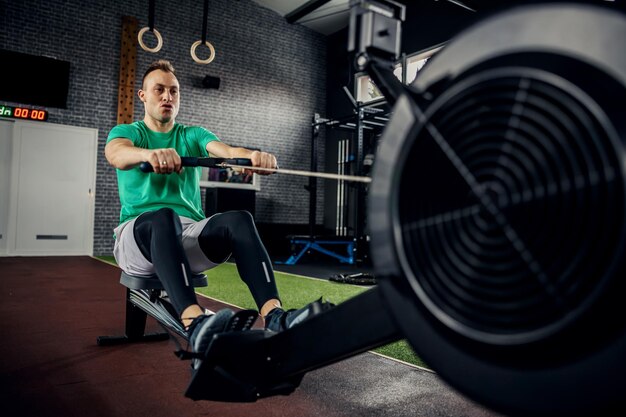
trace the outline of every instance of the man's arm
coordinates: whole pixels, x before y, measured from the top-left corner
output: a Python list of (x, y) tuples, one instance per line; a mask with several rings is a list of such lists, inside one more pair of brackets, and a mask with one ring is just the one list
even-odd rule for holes
[(110, 141), (105, 147), (105, 155), (109, 163), (114, 167), (121, 170), (127, 170), (132, 168), (145, 161), (151, 164), (155, 173), (166, 174), (174, 172), (178, 172), (182, 169), (180, 157), (175, 149), (170, 148), (164, 149), (146, 149), (135, 147), (130, 139), (122, 138), (117, 138)]
[[(266, 152), (254, 151), (240, 147), (233, 147), (219, 141), (211, 141), (205, 146), (208, 153), (220, 158), (243, 158), (250, 159), (253, 167), (272, 168), (277, 168), (277, 161), (274, 155)], [(265, 171), (257, 171), (258, 174), (266, 175), (271, 173)]]

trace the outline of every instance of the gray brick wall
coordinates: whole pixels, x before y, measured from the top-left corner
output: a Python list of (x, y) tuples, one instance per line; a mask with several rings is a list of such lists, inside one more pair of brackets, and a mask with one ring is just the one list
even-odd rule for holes
[[(203, 5), (202, 1), (180, 0), (175, 2), (156, 2), (155, 26), (163, 36), (164, 44), (159, 54), (148, 53), (138, 47), (137, 70), (139, 78), (149, 63), (159, 58), (170, 59), (176, 68), (181, 85), (182, 103), (178, 122), (206, 126), (227, 143), (266, 150), (277, 154), (281, 167), (309, 169), (310, 123), (314, 111), (325, 115), (326, 85), (326, 43), (324, 37), (302, 26), (289, 25), (279, 15), (248, 0), (210, 0), (207, 39), (216, 47), (217, 57), (210, 65), (198, 65), (192, 59), (189, 52), (192, 43), (201, 38)], [(102, 152), (108, 132), (116, 123), (117, 93), (122, 16), (135, 16), (140, 28), (148, 25), (148, 1), (0, 0), (0, 47), (29, 54), (50, 56), (71, 62), (71, 78), (67, 109), (50, 108), (49, 122), (99, 129), (94, 242), (94, 254), (109, 254), (112, 250), (112, 229), (118, 222), (119, 208), (115, 172), (106, 162)], [(276, 175), (262, 180), (262, 189), (257, 195), (257, 221), (268, 223), (308, 223), (308, 193), (303, 189), (307, 179)], [(207, 74), (221, 78), (220, 90), (207, 90), (200, 87), (200, 81)], [(135, 120), (143, 119), (143, 106), (135, 99)], [(318, 224), (323, 217), (323, 202), (318, 198)], [(324, 146), (320, 139), (319, 160), (323, 164)], [(198, 55), (205, 56), (201, 47)], [(323, 188), (317, 195), (323, 196)]]

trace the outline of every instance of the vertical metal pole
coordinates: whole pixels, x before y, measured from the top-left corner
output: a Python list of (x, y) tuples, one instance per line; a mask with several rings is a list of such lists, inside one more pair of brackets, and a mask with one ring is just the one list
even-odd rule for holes
[[(342, 227), (341, 232), (341, 236), (347, 236), (347, 230), (346, 223), (347, 215), (346, 211), (348, 198), (347, 193), (347, 189), (346, 185), (343, 180), (341, 183), (341, 225)], [(346, 174), (347, 169), (349, 161), (349, 148), (350, 140), (347, 138), (343, 140), (342, 155), (342, 174)]]
[[(356, 245), (356, 254), (355, 258), (356, 262), (362, 261), (364, 256), (363, 251), (364, 245), (362, 244), (365, 239), (364, 234), (364, 223), (365, 207), (364, 188), (354, 183), (355, 196), (354, 223), (354, 237)], [(357, 122), (357, 144), (354, 175), (361, 175), (362, 171), (364, 155), (364, 125), (363, 121), (365, 116), (364, 108), (359, 108)]]
[[(316, 213), (317, 195), (317, 179), (314, 177), (310, 177), (308, 188), (310, 194), (309, 207), (309, 235), (312, 240), (315, 240)], [(315, 113), (313, 118), (311, 148), (311, 159), (310, 172), (317, 172), (317, 139), (319, 135), (320, 127), (319, 125), (320, 115)]]
[(363, 108), (359, 108), (358, 114), (357, 125), (357, 144), (355, 165), (355, 170), (354, 175), (361, 175), (364, 155), (364, 124), (363, 122), (365, 113)]
[[(341, 203), (342, 181), (338, 181), (336, 187), (337, 185), (336, 198), (336, 232), (335, 232), (337, 236), (341, 236), (341, 225), (340, 221), (341, 217), (342, 204)], [(342, 176), (342, 165), (343, 167), (342, 155), (343, 139), (337, 140), (337, 173)]]
[(126, 294), (125, 330), (125, 335), (130, 341), (141, 340), (144, 335), (147, 316), (147, 313), (130, 302), (130, 298), (131, 290), (127, 287)]

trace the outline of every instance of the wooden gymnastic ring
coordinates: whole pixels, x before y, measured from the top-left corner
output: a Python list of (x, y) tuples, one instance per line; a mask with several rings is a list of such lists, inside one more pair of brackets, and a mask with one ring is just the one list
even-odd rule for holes
[(204, 43), (209, 49), (211, 53), (209, 57), (207, 59), (203, 60), (199, 59), (196, 54), (195, 49), (203, 43), (200, 39), (192, 44), (190, 52), (193, 60), (198, 63), (201, 64), (208, 64), (212, 62), (214, 60), (215, 56), (215, 50), (213, 46), (210, 42), (206, 41)]
[(154, 53), (159, 52), (162, 47), (163, 43), (162, 37), (159, 32), (155, 29), (151, 30), (157, 39), (157, 46), (153, 48), (149, 48), (142, 40), (143, 36), (150, 28), (146, 26), (139, 31), (138, 36), (138, 42), (142, 49), (146, 51)]

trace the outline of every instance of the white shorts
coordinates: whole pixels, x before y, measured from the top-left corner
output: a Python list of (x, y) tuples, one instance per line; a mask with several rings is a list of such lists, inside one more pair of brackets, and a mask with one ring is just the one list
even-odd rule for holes
[[(137, 217), (120, 225), (114, 229), (116, 239), (114, 247), (114, 256), (119, 267), (128, 274), (133, 275), (146, 276), (155, 274), (155, 270), (153, 264), (146, 259), (142, 253), (134, 237), (134, 225)], [(218, 265), (209, 260), (205, 255), (201, 249), (197, 238), (210, 218), (204, 219), (198, 222), (185, 217), (179, 216), (182, 226), (182, 242), (192, 273), (199, 273), (212, 268)]]

